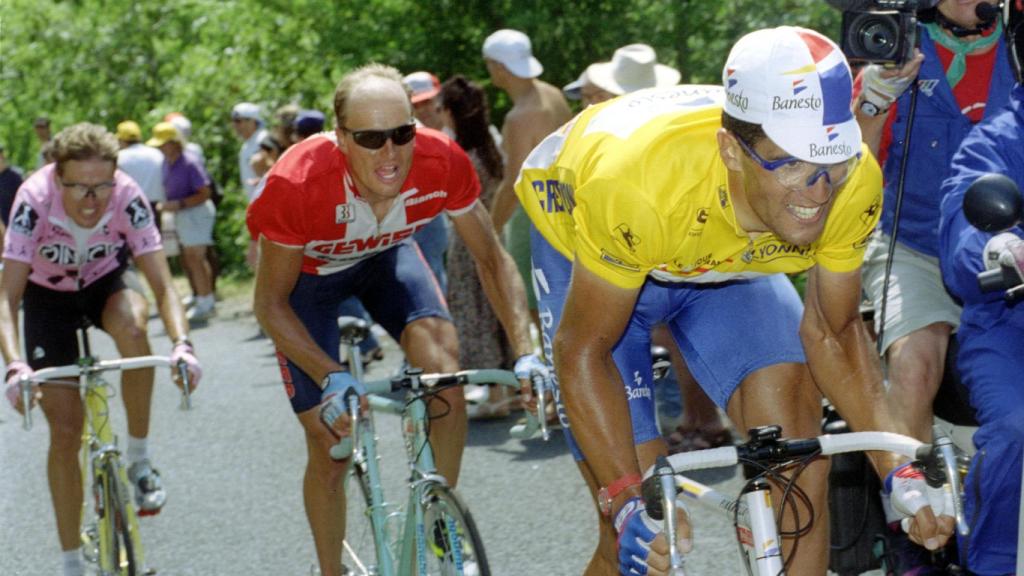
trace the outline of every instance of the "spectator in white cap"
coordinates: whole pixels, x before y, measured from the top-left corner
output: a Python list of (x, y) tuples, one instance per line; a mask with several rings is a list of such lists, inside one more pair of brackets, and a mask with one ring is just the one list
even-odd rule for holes
[(657, 63), (656, 51), (650, 46), (638, 43), (620, 47), (614, 53), (611, 61), (591, 64), (580, 76), (577, 80), (563, 87), (563, 93), (570, 99), (583, 101), (584, 107), (641, 89), (677, 85), (681, 76), (679, 71), (669, 66)]
[(495, 194), (491, 209), (491, 216), (498, 233), (505, 232), (506, 248), (516, 262), (527, 289), (528, 303), (536, 324), (536, 304), (530, 272), (529, 235), (529, 221), (521, 211), (513, 188), (520, 169), (529, 152), (549, 134), (568, 121), (572, 114), (567, 102), (559, 89), (537, 78), (543, 71), (542, 65), (532, 54), (531, 42), (523, 32), (508, 29), (493, 32), (483, 43), (483, 56), (493, 85), (508, 92), (513, 104), (506, 116), (502, 130), (502, 148), (505, 158), (504, 176)]
[(239, 152), (239, 167), (241, 184), (248, 200), (252, 199), (258, 179), (251, 165), (252, 156), (260, 150), (259, 142), (266, 136), (267, 132), (263, 128), (263, 122), (258, 105), (246, 101), (235, 105), (231, 112), (232, 125), (236, 135), (243, 143)]
[(165, 115), (163, 121), (168, 122), (175, 126), (186, 143), (185, 148), (185, 153), (190, 156), (206, 169), (205, 164), (205, 154), (201, 145), (192, 141), (192, 123), (185, 115), (180, 112), (171, 112)]
[(432, 73), (425, 71), (417, 71), (403, 77), (403, 82), (410, 91), (415, 117), (422, 125), (437, 130), (444, 130), (444, 120), (440, 112), (440, 106), (437, 100), (437, 96), (440, 92), (441, 85), (439, 79)]

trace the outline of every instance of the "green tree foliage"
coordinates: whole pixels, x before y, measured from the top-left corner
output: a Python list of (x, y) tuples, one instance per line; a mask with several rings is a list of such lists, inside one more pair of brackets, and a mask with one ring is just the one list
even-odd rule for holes
[[(459, 72), (488, 85), (479, 48), (491, 31), (508, 26), (525, 31), (532, 39), (536, 56), (546, 65), (543, 79), (559, 86), (574, 80), (589, 63), (608, 60), (616, 47), (637, 41), (654, 45), (662, 62), (681, 68), (685, 82), (718, 83), (721, 65), (733, 40), (755, 28), (785, 24), (809, 26), (836, 38), (839, 15), (820, 0), (578, 0), (570, 3), (547, 0), (113, 0), (0, 0), (0, 139), (15, 163), (33, 168), (37, 145), (31, 131), (31, 120), (42, 113), (51, 117), (55, 129), (87, 119), (114, 128), (122, 119), (135, 119), (147, 130), (168, 112), (181, 111), (193, 121), (193, 139), (205, 148), (210, 172), (229, 197), (221, 207), (216, 235), (226, 271), (244, 271), (244, 203), (238, 181), (237, 140), (230, 129), (229, 112), (234, 102), (253, 101), (262, 105), (269, 121), (275, 108), (289, 102), (331, 113), (333, 88), (345, 71), (368, 61), (386, 62), (406, 72), (427, 68), (443, 78)], [(510, 105), (502, 93), (491, 91), (496, 124)]]

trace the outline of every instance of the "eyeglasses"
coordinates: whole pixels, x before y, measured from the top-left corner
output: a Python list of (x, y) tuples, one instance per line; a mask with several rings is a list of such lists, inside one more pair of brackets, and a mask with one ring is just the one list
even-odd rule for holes
[(860, 153), (842, 162), (831, 164), (816, 164), (803, 161), (791, 156), (775, 160), (766, 160), (756, 153), (753, 148), (736, 135), (736, 139), (749, 156), (763, 168), (771, 173), (781, 185), (789, 189), (799, 191), (813, 186), (823, 175), (829, 187), (836, 188), (841, 186), (856, 167), (862, 153)]
[(413, 121), (409, 123), (395, 128), (383, 130), (363, 130), (353, 131), (343, 127), (342, 130), (350, 134), (355, 142), (361, 147), (372, 150), (377, 150), (383, 147), (389, 139), (397, 146), (401, 146), (410, 142), (416, 136), (416, 125)]
[(115, 182), (111, 181), (97, 184), (90, 186), (85, 184), (71, 183), (61, 181), (62, 188), (70, 193), (73, 199), (77, 201), (82, 200), (91, 193), (99, 200), (109, 197), (115, 188)]

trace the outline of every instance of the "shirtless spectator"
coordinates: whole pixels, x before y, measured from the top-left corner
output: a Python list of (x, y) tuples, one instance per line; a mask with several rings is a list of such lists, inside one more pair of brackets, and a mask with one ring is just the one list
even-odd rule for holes
[(483, 55), (493, 86), (507, 91), (514, 105), (506, 115), (502, 131), (502, 147), (505, 157), (504, 176), (495, 194), (491, 207), (491, 215), (495, 229), (501, 234), (507, 223), (509, 228), (505, 235), (506, 248), (516, 262), (527, 289), (528, 306), (537, 325), (537, 303), (530, 274), (529, 220), (521, 210), (513, 188), (523, 162), (531, 150), (545, 138), (573, 116), (560, 89), (538, 79), (544, 68), (532, 54), (531, 42), (525, 34), (516, 30), (504, 29), (492, 33), (484, 42)]

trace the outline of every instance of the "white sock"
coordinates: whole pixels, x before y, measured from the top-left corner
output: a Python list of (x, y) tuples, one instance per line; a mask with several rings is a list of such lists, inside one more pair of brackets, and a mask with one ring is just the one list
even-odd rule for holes
[(80, 548), (75, 548), (77, 549), (62, 551), (63, 576), (84, 576), (85, 570)]
[(212, 293), (205, 296), (198, 296), (196, 299), (196, 305), (201, 307), (205, 309), (213, 309), (215, 305), (215, 298)]
[(128, 437), (126, 455), (129, 465), (133, 464), (142, 460), (148, 459), (148, 442), (147, 438), (136, 438), (129, 434)]

